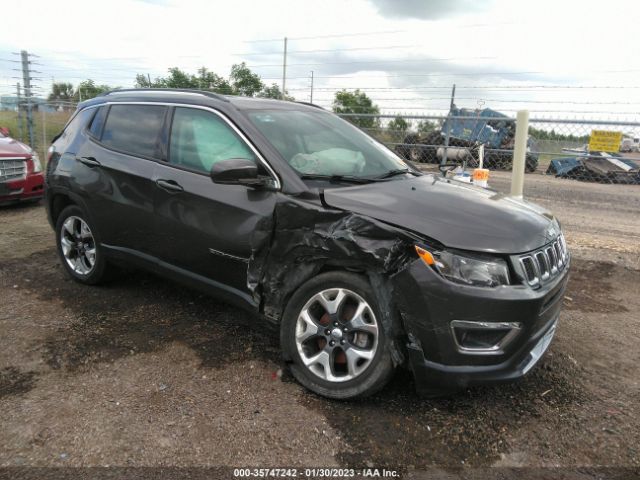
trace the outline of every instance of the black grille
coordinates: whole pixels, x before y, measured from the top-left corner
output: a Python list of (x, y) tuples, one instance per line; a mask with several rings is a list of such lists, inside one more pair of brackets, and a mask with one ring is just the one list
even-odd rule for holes
[(563, 235), (561, 235), (550, 244), (543, 248), (526, 255), (520, 256), (520, 261), (525, 273), (527, 283), (532, 286), (536, 287), (548, 280), (558, 275), (566, 266), (568, 262), (569, 256)]
[(525, 257), (521, 259), (523, 266), (524, 266), (526, 275), (529, 282), (533, 281), (536, 277), (536, 270), (534, 266), (534, 262), (532, 258), (530, 257)]

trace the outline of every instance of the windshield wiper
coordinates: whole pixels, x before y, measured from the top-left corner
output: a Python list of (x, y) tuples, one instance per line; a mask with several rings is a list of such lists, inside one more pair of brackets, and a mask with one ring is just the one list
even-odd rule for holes
[(390, 170), (387, 172), (379, 176), (375, 177), (375, 179), (384, 179), (393, 177), (398, 175), (407, 174), (411, 174), (415, 176), (418, 176), (417, 172), (415, 172), (409, 169), (393, 169), (395, 170)]
[(324, 180), (332, 182), (340, 182), (355, 183), (360, 184), (369, 183), (376, 180), (369, 178), (360, 177), (345, 175), (332, 175), (310, 174), (302, 174), (299, 178), (306, 179), (313, 179)]

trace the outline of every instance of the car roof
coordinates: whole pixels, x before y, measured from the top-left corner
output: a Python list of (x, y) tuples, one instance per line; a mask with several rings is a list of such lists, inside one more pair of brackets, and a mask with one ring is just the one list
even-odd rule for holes
[(206, 91), (185, 89), (120, 89), (107, 92), (79, 104), (80, 109), (90, 106), (114, 101), (129, 102), (165, 102), (212, 106), (213, 107), (225, 107), (232, 106), (239, 110), (260, 110), (264, 109), (295, 110), (321, 109), (321, 107), (304, 102), (297, 102), (255, 97), (224, 95)]

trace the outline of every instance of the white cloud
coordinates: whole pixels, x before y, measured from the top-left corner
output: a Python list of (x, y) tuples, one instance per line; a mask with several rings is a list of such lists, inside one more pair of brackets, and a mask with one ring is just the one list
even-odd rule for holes
[[(299, 98), (306, 101), (309, 71), (314, 69), (317, 89), (313, 99), (328, 105), (333, 94), (329, 88), (344, 87), (367, 89), (382, 107), (425, 108), (446, 108), (450, 84), (503, 86), (536, 84), (622, 86), (626, 89), (510, 91), (459, 88), (459, 103), (474, 107), (481, 98), (496, 101), (494, 107), (512, 109), (528, 106), (521, 101), (531, 100), (531, 109), (595, 110), (580, 103), (539, 103), (543, 101), (600, 102), (598, 109), (619, 112), (638, 109), (638, 105), (606, 104), (602, 102), (640, 103), (640, 90), (628, 87), (639, 86), (640, 58), (636, 36), (640, 4), (615, 0), (605, 3), (543, 0), (532, 2), (497, 0), (469, 10), (464, 1), (432, 3), (433, 9), (428, 15), (405, 1), (394, 13), (390, 2), (326, 0), (322, 2), (293, 0), (220, 2), (203, 0), (165, 1), (114, 0), (104, 7), (92, 2), (69, 0), (63, 9), (54, 2), (35, 0), (20, 6), (20, 17), (29, 19), (29, 35), (24, 35), (24, 23), (4, 21), (0, 34), (0, 93), (12, 93), (16, 81), (11, 52), (24, 49), (40, 55), (41, 86), (47, 87), (52, 77), (77, 83), (86, 77), (109, 85), (132, 86), (136, 72), (162, 76), (173, 65), (193, 72), (203, 65), (225, 76), (232, 64), (244, 60), (269, 82), (281, 83), (282, 37), (289, 36), (288, 88)], [(12, 18), (11, 12), (5, 9), (3, 17)], [(357, 35), (364, 32), (383, 32), (370, 35)], [(409, 18), (414, 8), (418, 18)], [(266, 39), (277, 39), (272, 42), (254, 42)]]

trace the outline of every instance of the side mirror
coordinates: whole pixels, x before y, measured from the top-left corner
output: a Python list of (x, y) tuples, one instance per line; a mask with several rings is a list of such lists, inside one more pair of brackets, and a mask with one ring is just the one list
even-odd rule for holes
[(254, 161), (246, 159), (236, 158), (221, 161), (214, 163), (210, 172), (210, 176), (213, 182), (219, 184), (244, 185), (258, 187), (267, 185), (266, 179), (258, 175), (258, 168)]

